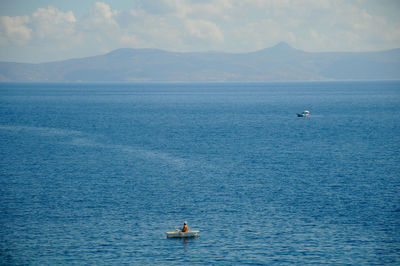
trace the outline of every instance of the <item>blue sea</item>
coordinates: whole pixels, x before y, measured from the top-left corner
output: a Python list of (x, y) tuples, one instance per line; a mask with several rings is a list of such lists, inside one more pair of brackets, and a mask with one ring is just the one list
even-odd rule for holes
[[(260, 264), (272, 265), (309, 264), (400, 265), (400, 81), (373, 82), (218, 83), (154, 83), (62, 84), (40, 83), (0, 84), (0, 265), (46, 265), (95, 264), (166, 265), (218, 264), (233, 265)], [(200, 230), (200, 237), (191, 239), (166, 239), (166, 232), (182, 226), (186, 220), (190, 228)], [(310, 111), (310, 117), (298, 118), (296, 114), (306, 109)]]

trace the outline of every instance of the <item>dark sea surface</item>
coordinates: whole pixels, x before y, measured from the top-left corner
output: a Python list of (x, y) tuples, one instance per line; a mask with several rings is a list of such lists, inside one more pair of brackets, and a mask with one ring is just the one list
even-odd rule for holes
[[(400, 264), (400, 81), (382, 82), (354, 82), (175, 84), (0, 84), (0, 264), (8, 265), (113, 264), (151, 265), (180, 264), (323, 264)], [(200, 237), (192, 239), (167, 239), (165, 233), (183, 225), (185, 219), (191, 229), (200, 229)], [(297, 118), (295, 114), (306, 109), (312, 114), (307, 118)]]

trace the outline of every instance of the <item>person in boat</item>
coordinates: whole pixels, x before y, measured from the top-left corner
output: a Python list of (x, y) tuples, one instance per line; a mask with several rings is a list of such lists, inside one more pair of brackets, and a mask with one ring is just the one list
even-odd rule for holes
[(187, 224), (187, 223), (185, 220), (183, 227), (182, 226), (181, 232), (188, 232), (189, 230)]

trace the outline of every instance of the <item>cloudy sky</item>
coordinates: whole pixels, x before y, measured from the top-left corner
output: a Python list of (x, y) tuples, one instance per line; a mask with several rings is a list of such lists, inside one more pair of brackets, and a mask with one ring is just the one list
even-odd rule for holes
[(400, 0), (202, 0), (115, 0), (103, 1), (81, 0), (0, 0), (0, 61), (31, 62), (43, 62), (102, 54), (118, 48), (155, 48), (181, 52), (194, 51), (203, 51), (248, 52), (272, 46), (281, 41), (285, 41), (296, 48), (308, 51), (367, 51), (400, 48)]

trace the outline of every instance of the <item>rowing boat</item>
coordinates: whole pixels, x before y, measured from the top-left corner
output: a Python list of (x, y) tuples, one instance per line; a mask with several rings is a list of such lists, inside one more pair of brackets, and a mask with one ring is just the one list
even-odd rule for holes
[(176, 232), (166, 232), (167, 238), (179, 238), (194, 237), (198, 237), (199, 233), (199, 231), (195, 230), (190, 230), (186, 232), (183, 232), (179, 230), (174, 231)]

